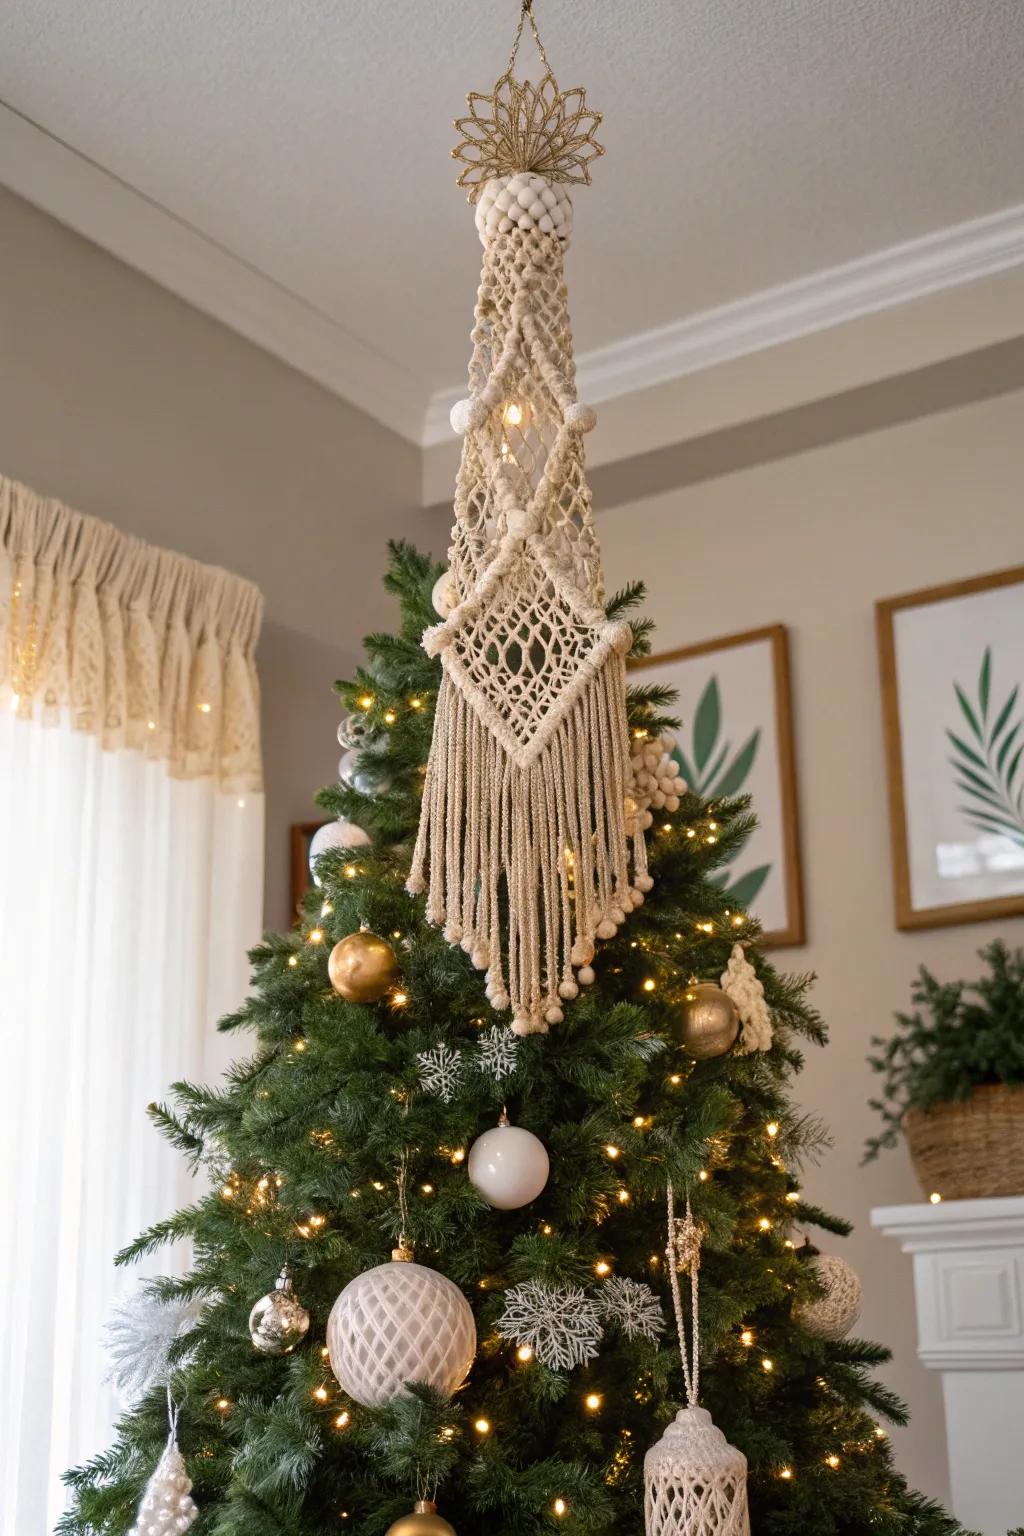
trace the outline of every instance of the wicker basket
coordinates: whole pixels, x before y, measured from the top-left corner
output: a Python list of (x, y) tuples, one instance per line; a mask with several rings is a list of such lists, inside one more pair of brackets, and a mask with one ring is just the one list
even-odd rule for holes
[(940, 1194), (944, 1200), (1024, 1195), (1024, 1088), (995, 1084), (976, 1087), (967, 1100), (945, 1103), (928, 1110), (909, 1109), (904, 1116), (904, 1128), (915, 1171), (925, 1195)]

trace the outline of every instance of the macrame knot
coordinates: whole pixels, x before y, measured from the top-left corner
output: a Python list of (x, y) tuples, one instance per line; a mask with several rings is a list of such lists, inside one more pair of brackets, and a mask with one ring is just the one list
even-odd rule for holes
[(574, 402), (567, 406), (563, 414), (564, 425), (571, 431), (579, 433), (585, 433), (593, 430), (597, 422), (597, 415), (593, 408), (582, 402)]
[(467, 397), (457, 401), (452, 407), (450, 413), (450, 423), (453, 430), (457, 435), (465, 436), (469, 429), (473, 402), (471, 398)]
[(422, 639), (423, 648), (430, 657), (440, 654), (452, 641), (452, 636), (446, 624), (442, 624), (429, 627), (424, 631)]
[(507, 527), (509, 536), (518, 539), (526, 539), (539, 530), (539, 518), (533, 510), (515, 507), (507, 514)]

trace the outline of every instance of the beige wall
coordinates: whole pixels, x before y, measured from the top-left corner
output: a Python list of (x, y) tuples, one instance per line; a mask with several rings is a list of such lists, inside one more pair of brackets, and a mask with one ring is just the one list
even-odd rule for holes
[(353, 665), (363, 633), (391, 622), (394, 607), (379, 588), (387, 537), (406, 536), (445, 549), (447, 527), (418, 511), (420, 456), (415, 447), (0, 188), (0, 472), (163, 546), (230, 568), (258, 582), (266, 597), (266, 622), (260, 650), (267, 788), (267, 921), (277, 927), (288, 923), (287, 826), (316, 816), (311, 795), (336, 775), (338, 712), (330, 684)]
[(873, 622), (875, 599), (1024, 561), (1024, 392), (1018, 392), (615, 508), (599, 520), (609, 587), (639, 576), (649, 584), (647, 610), (659, 624), (655, 648), (667, 648), (781, 620), (790, 627), (809, 944), (779, 953), (786, 967), (817, 971), (816, 999), (832, 1029), (828, 1051), (812, 1051), (799, 1088), (803, 1103), (831, 1122), (836, 1148), (805, 1179), (809, 1194), (858, 1223), (854, 1236), (843, 1248), (867, 1282), (863, 1332), (888, 1342), (898, 1354), (886, 1377), (913, 1406), (913, 1425), (895, 1438), (900, 1461), (912, 1479), (935, 1497), (949, 1498), (939, 1378), (917, 1364), (910, 1261), (868, 1228), (870, 1207), (921, 1199), (903, 1149), (862, 1171), (860, 1147), (873, 1122), (866, 1103), (874, 1084), (864, 1061), (871, 1033), (888, 1030), (893, 1009), (906, 1003), (909, 980), (921, 960), (947, 979), (974, 973), (976, 948), (998, 932), (1024, 943), (1024, 920), (900, 935), (893, 928), (885, 780)]

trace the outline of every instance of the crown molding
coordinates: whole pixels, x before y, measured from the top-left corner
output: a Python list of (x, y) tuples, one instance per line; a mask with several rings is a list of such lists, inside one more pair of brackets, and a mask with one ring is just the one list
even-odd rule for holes
[(200, 310), (417, 444), (422, 431), (424, 384), (316, 308), (20, 114), (0, 102), (0, 183)]
[[(448, 413), (466, 386), (436, 391), (425, 402), (423, 382), (324, 313), (9, 107), (0, 104), (0, 182), (170, 291), (424, 449), (453, 440)], [(1024, 203), (888, 249), (578, 355), (576, 372), (582, 396), (594, 404), (624, 397), (945, 289), (1024, 264)]]
[[(959, 285), (1024, 264), (1024, 203), (808, 276), (590, 351), (577, 354), (577, 381), (581, 396), (592, 404), (619, 398)], [(452, 438), (448, 412), (465, 393), (465, 386), (435, 392), (430, 399), (420, 441), (425, 449)]]

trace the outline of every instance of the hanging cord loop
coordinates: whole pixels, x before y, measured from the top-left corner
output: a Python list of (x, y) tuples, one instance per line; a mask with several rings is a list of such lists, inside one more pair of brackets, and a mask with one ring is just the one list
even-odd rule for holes
[(506, 73), (510, 76), (513, 72), (525, 25), (528, 20), (530, 28), (546, 73), (550, 75), (553, 73), (543, 45), (533, 11), (533, 0), (522, 0), (519, 22), (508, 63)]
[[(676, 1218), (673, 1186), (670, 1181), (667, 1186), (667, 1211), (668, 1239), (666, 1254), (670, 1275), (680, 1354), (685, 1383), (688, 1408), (697, 1407), (699, 1394), (700, 1348), (699, 1341), (699, 1280), (701, 1235), (699, 1227), (693, 1218), (688, 1189), (685, 1218)], [(691, 1294), (691, 1330), (692, 1346), (688, 1349), (679, 1278), (681, 1272), (689, 1275)]]

